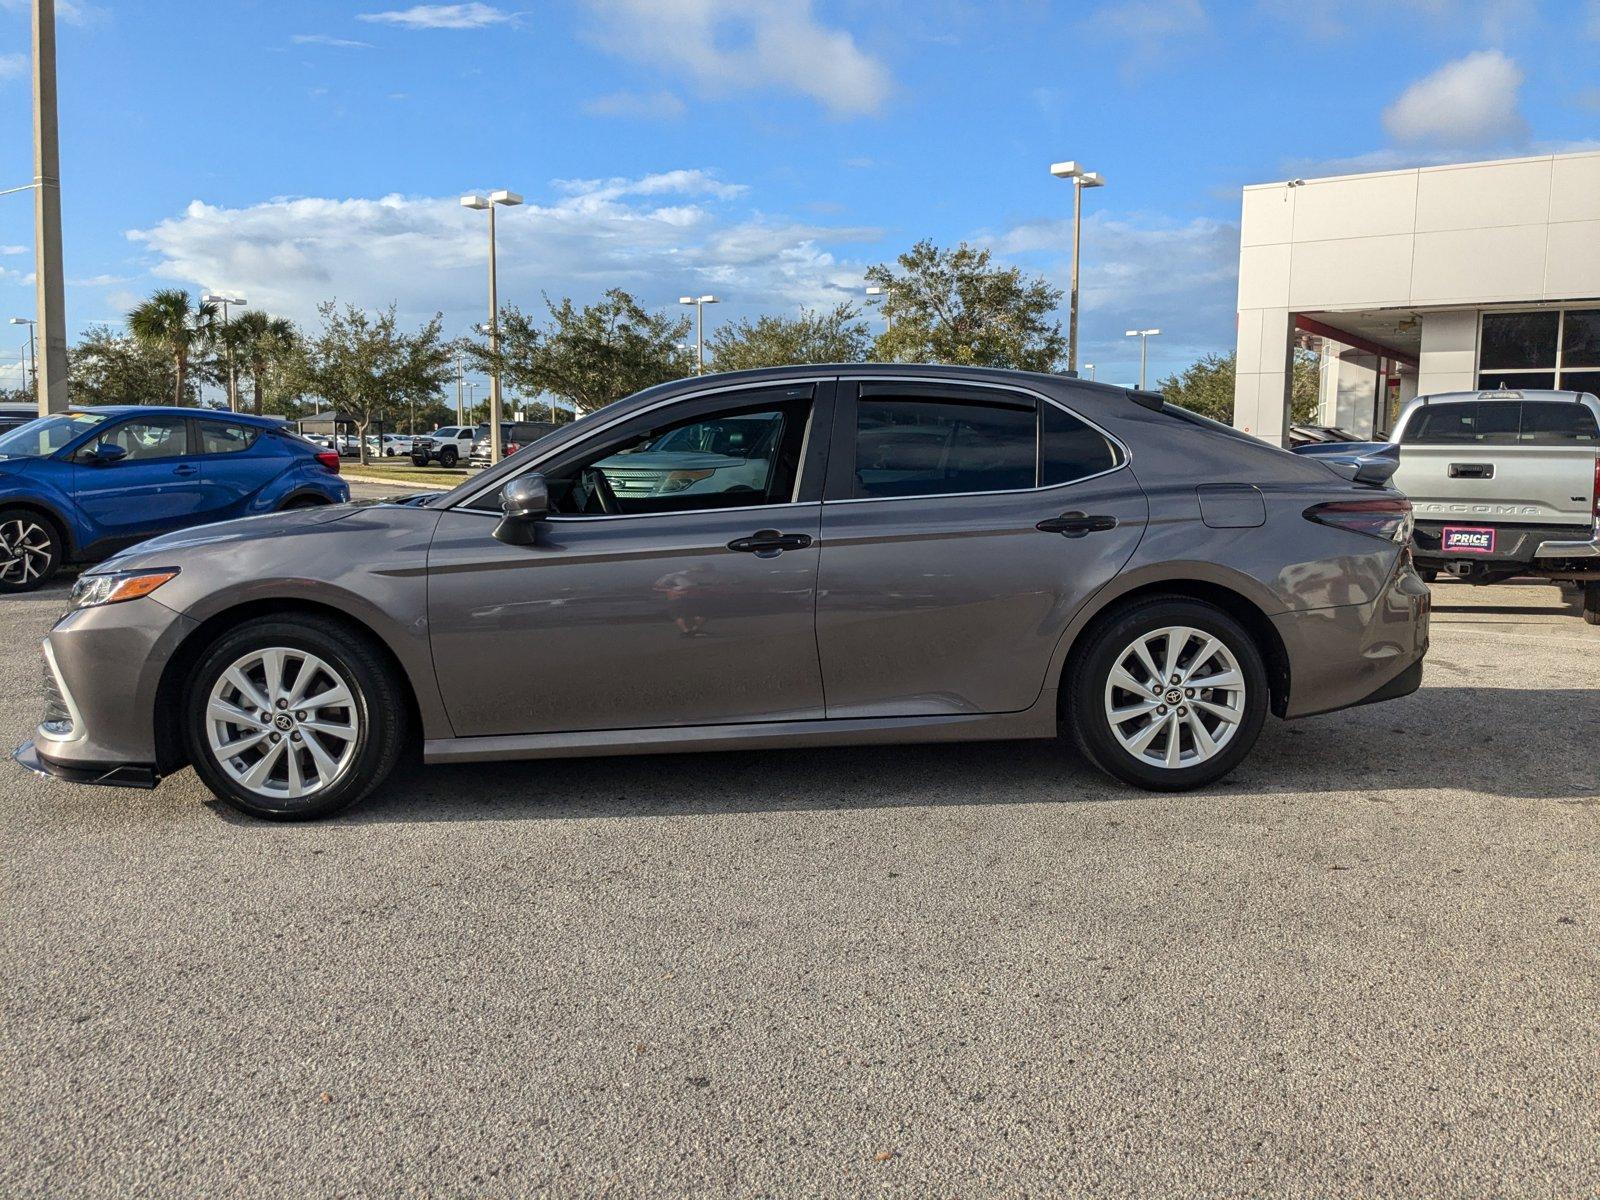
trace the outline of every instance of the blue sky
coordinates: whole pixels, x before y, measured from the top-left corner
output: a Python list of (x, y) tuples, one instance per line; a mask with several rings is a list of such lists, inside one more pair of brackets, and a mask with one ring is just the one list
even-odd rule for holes
[[(1007, 0), (547, 0), (541, 3), (412, 4), (409, 0), (58, 0), (69, 324), (113, 320), (156, 285), (226, 290), (305, 321), (329, 296), (421, 317), (442, 309), (454, 334), (483, 318), (483, 217), (456, 205), (461, 192), (508, 186), (530, 202), (501, 216), (502, 299), (535, 306), (541, 291), (590, 299), (613, 283), (660, 307), (691, 291), (723, 295), (714, 320), (860, 298), (862, 271), (921, 237), (988, 244), (1003, 258), (1066, 283), (1071, 188), (1047, 175), (1051, 161), (1077, 157), (1109, 180), (1086, 198), (1083, 358), (1104, 378), (1131, 383), (1138, 355), (1124, 328), (1159, 325), (1151, 367), (1159, 375), (1232, 343), (1239, 189), (1245, 182), (1590, 147), (1600, 138), (1600, 0), (1319, 0), (1129, 0), (1101, 5)], [(0, 0), (0, 188), (28, 181), (31, 171), (27, 0)], [(0, 302), (6, 316), (32, 314), (32, 207), (26, 194), (0, 197)], [(15, 366), (19, 339), (6, 333), (0, 363)]]

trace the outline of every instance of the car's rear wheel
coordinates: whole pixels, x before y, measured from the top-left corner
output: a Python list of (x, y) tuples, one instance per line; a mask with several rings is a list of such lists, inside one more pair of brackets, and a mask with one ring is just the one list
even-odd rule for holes
[(454, 467), (458, 460), (458, 451), (453, 447), (446, 447), (439, 452), (439, 459), (441, 466), (448, 468)]
[(61, 539), (51, 520), (27, 509), (12, 508), (0, 510), (0, 592), (19, 593), (33, 590), (51, 578), (60, 569), (62, 554)]
[(314, 616), (252, 620), (225, 633), (203, 656), (187, 689), (185, 723), (190, 759), (203, 782), (220, 800), (250, 815), (275, 820), (302, 820), (331, 815), (376, 789), (393, 767), (404, 739), (406, 706), (394, 671), (364, 636), (336, 621)]
[(1178, 597), (1164, 597), (1133, 603), (1094, 628), (1072, 661), (1068, 690), (1068, 718), (1083, 754), (1107, 774), (1145, 789), (1175, 791), (1203, 786), (1225, 776), (1250, 752), (1264, 722), (1268, 704), (1267, 676), (1261, 653), (1247, 629), (1217, 606)]

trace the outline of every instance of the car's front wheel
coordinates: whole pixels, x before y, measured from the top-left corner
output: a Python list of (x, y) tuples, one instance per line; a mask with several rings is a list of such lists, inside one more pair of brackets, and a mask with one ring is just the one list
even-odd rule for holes
[(379, 785), (393, 768), (404, 738), (406, 705), (393, 669), (363, 635), (332, 619), (305, 616), (251, 620), (223, 634), (204, 654), (191, 679), (186, 699), (185, 725), (190, 759), (203, 782), (220, 800), (250, 815), (275, 820), (302, 820), (330, 815), (362, 798)]
[(442, 467), (451, 468), (455, 466), (458, 460), (458, 451), (453, 447), (447, 446), (439, 452), (439, 461)]
[(1263, 657), (1248, 631), (1226, 612), (1212, 605), (1180, 597), (1159, 597), (1130, 604), (1093, 629), (1073, 659), (1068, 687), (1068, 718), (1080, 748), (1095, 765), (1120, 780), (1151, 790), (1177, 791), (1202, 786), (1225, 776), (1250, 752), (1264, 722), (1269, 700)]
[(51, 578), (61, 566), (62, 552), (61, 539), (51, 521), (27, 509), (12, 508), (0, 510), (0, 592), (17, 593), (33, 590)]

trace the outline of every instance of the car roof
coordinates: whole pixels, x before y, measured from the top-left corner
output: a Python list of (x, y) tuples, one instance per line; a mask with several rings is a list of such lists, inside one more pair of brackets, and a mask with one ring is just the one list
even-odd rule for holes
[(73, 405), (67, 411), (71, 413), (93, 413), (116, 417), (140, 415), (180, 415), (234, 421), (240, 423), (268, 429), (282, 429), (285, 424), (283, 419), (269, 416), (241, 413), (209, 408), (162, 405)]
[(1504, 388), (1422, 394), (1416, 397), (1416, 401), (1422, 403), (1443, 403), (1484, 400), (1516, 400), (1533, 399), (1551, 401), (1582, 402), (1590, 393), (1569, 390)]

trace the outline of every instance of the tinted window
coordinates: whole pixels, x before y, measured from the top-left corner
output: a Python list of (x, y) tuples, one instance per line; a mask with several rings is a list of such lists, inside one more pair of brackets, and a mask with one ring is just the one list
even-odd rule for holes
[(1557, 311), (1490, 313), (1483, 316), (1480, 362), (1482, 369), (1553, 369), (1556, 364), (1557, 337), (1561, 314)]
[(1052, 404), (1045, 403), (1040, 406), (1040, 427), (1042, 440), (1040, 458), (1040, 485), (1061, 484), (1106, 471), (1117, 465), (1118, 457), (1114, 447), (1103, 435), (1077, 418)]
[(1593, 414), (1584, 406), (1573, 402), (1528, 400), (1445, 403), (1426, 406), (1411, 420), (1402, 438), (1402, 443), (1452, 444), (1555, 444), (1600, 441)]
[(102, 435), (93, 445), (109, 444), (122, 448), (126, 453), (123, 461), (130, 462), (168, 458), (187, 454), (187, 420), (176, 417), (159, 417), (125, 422)]
[(1554, 371), (1508, 373), (1504, 372), (1481, 372), (1478, 377), (1478, 391), (1493, 391), (1550, 390), (1556, 387), (1556, 377)]
[(1567, 371), (1563, 373), (1562, 383), (1563, 389), (1600, 396), (1600, 369), (1589, 371)]
[(201, 454), (235, 453), (249, 448), (255, 441), (260, 429), (256, 427), (205, 420), (200, 420), (199, 425)]
[(107, 419), (104, 413), (73, 413), (41, 418), (30, 422), (0, 437), (0, 457), (33, 457), (46, 456), (60, 450), (71, 441)]
[(1555, 401), (1526, 401), (1521, 405), (1522, 415), (1519, 441), (1540, 444), (1554, 444), (1575, 442), (1592, 443), (1600, 440), (1600, 430), (1592, 413), (1583, 404)]
[(863, 397), (858, 405), (854, 495), (858, 497), (926, 495), (1027, 489), (1036, 485), (1036, 419), (1033, 405), (987, 403), (917, 398)]
[[(1585, 367), (1600, 367), (1600, 310), (1568, 310), (1564, 315), (1562, 342), (1562, 368)], [(1564, 380), (1563, 386), (1570, 387), (1571, 383)]]

